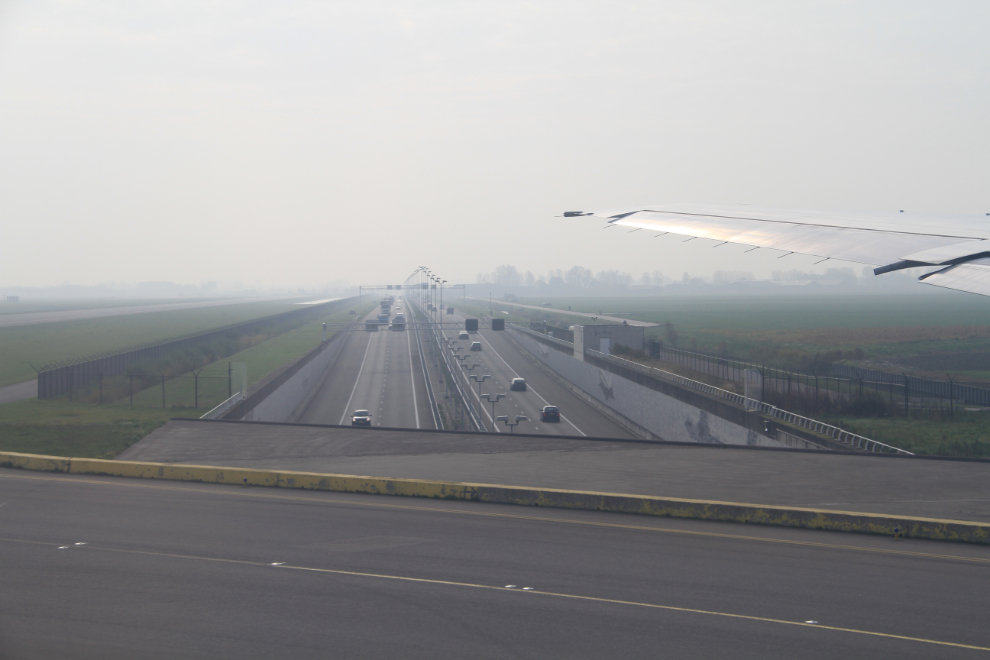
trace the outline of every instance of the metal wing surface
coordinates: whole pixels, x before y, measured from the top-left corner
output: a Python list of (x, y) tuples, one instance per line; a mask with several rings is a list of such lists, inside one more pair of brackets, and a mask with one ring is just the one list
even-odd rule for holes
[[(631, 209), (591, 212), (567, 212), (565, 216), (592, 216), (604, 219), (608, 224), (675, 234), (873, 265), (877, 274), (911, 267), (950, 266), (922, 278), (928, 284), (990, 295), (990, 260), (985, 264), (976, 261), (990, 256), (990, 218), (981, 215), (917, 214), (898, 212), (845, 212), (771, 209), (740, 205), (665, 204)], [(974, 262), (964, 270), (952, 270), (967, 262)]]

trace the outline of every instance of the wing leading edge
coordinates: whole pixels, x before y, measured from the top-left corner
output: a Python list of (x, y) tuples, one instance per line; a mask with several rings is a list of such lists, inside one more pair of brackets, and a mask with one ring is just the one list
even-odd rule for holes
[(928, 284), (990, 296), (990, 223), (985, 216), (855, 212), (825, 212), (772, 209), (735, 205), (668, 204), (632, 209), (592, 212), (566, 212), (565, 217), (598, 217), (609, 224), (713, 240), (878, 266), (873, 270), (877, 275), (910, 267), (939, 266), (943, 268), (918, 278)]

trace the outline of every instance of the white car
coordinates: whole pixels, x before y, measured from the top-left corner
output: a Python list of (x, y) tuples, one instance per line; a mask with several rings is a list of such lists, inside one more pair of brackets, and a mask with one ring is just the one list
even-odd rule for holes
[(355, 410), (352, 419), (352, 426), (371, 426), (371, 416), (369, 410)]
[(470, 335), (469, 334), (466, 330), (463, 330), (459, 332), (458, 337), (459, 340), (466, 340), (470, 339)]

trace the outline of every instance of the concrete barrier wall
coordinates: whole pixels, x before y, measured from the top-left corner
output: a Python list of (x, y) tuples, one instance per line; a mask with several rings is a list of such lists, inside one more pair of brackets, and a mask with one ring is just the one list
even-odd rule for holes
[(784, 447), (783, 443), (739, 424), (599, 368), (593, 364), (579, 360), (537, 340), (528, 334), (510, 329), (512, 338), (544, 365), (599, 403), (614, 411), (659, 439), (668, 441), (759, 446)]
[(246, 399), (229, 413), (224, 419), (238, 419), (246, 421), (287, 422), (295, 421), (303, 408), (307, 405), (328, 373), (346, 343), (350, 333), (345, 331), (337, 333), (328, 341), (302, 358), (288, 369), (282, 376)]
[(56, 457), (0, 452), (0, 467), (64, 473), (271, 487), (431, 498), (623, 513), (875, 534), (983, 544), (990, 543), (990, 526), (978, 522), (894, 516), (890, 515), (702, 500), (498, 485), (267, 470)]

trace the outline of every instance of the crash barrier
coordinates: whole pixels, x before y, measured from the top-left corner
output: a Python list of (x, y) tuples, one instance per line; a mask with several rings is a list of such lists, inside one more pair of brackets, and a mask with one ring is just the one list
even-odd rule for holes
[[(443, 329), (444, 325), (458, 327), (464, 327), (459, 324), (452, 324), (430, 323), (428, 327), (433, 342), (450, 376), (448, 380), (454, 387), (456, 392), (462, 403), (471, 423), (477, 431), (486, 432), (487, 430), (473, 404), (470, 392), (470, 386), (465, 373), (460, 367), (459, 363), (452, 362), (448, 354)], [(415, 305), (421, 314), (425, 314), (414, 301), (409, 302)]]
[(444, 430), (444, 426), (430, 376), (426, 364), (426, 359), (419, 330), (415, 330), (416, 340), (420, 358), (420, 362), (423, 373), (432, 414), (436, 430)]
[(701, 391), (709, 395), (725, 399), (750, 410), (755, 410), (765, 415), (829, 437), (852, 448), (866, 451), (912, 455), (911, 452), (846, 431), (840, 428), (786, 411), (766, 403), (752, 399), (748, 399), (744, 396), (662, 370), (654, 368), (611, 355), (606, 355), (589, 349), (586, 353), (603, 360), (609, 361), (654, 377), (667, 379), (684, 386)]
[(201, 419), (220, 419), (225, 413), (242, 400), (244, 397), (242, 392), (238, 392), (199, 418)]
[[(718, 442), (732, 444), (764, 444), (779, 445), (754, 429), (740, 412), (749, 410), (828, 437), (848, 448), (874, 452), (906, 454), (910, 452), (854, 434), (839, 428), (779, 409), (769, 404), (669, 372), (589, 349), (584, 350), (588, 367), (581, 367), (578, 360), (560, 360), (534, 347), (526, 348), (555, 371), (590, 395), (663, 439), (692, 442)], [(722, 417), (739, 418), (737, 423), (719, 421), (718, 416), (689, 411), (704, 402), (684, 403), (656, 391), (663, 388), (642, 388), (646, 393), (629, 386), (637, 384), (622, 377), (623, 369), (649, 378), (672, 383), (742, 408)], [(511, 323), (509, 328), (543, 346), (563, 349), (557, 355), (573, 354), (573, 345)], [(621, 398), (616, 396), (616, 387), (626, 392)], [(747, 432), (743, 437), (739, 433), (741, 424)], [(616, 374), (623, 383), (612, 379)]]
[(339, 492), (375, 494), (634, 514), (849, 532), (945, 541), (990, 544), (990, 526), (974, 522), (768, 505), (529, 487), (283, 471), (58, 457), (0, 452), (0, 467), (74, 474), (140, 478), (248, 486), (258, 486)]
[(98, 381), (108, 376), (126, 376), (128, 368), (142, 361), (159, 359), (174, 351), (192, 348), (221, 338), (246, 334), (256, 334), (271, 327), (288, 322), (305, 322), (324, 314), (332, 308), (351, 304), (352, 298), (313, 305), (306, 305), (288, 312), (239, 323), (208, 332), (166, 341), (158, 341), (126, 349), (44, 366), (38, 369), (38, 399), (49, 399), (64, 394), (72, 395), (73, 390)]

